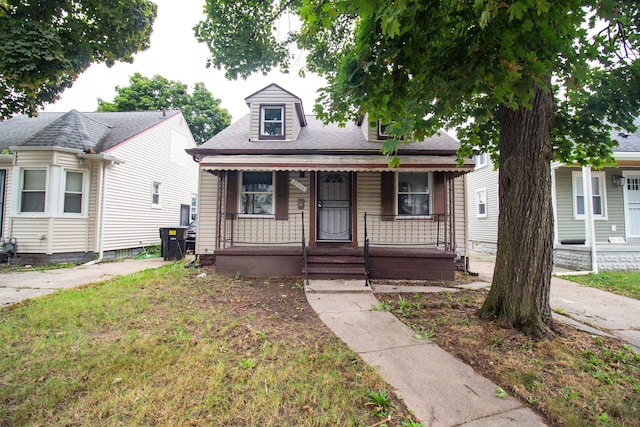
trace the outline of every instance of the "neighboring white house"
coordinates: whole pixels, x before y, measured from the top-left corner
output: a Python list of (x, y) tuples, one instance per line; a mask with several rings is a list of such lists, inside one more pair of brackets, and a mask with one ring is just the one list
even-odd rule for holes
[(185, 151), (196, 146), (186, 121), (180, 111), (106, 112), (82, 113), (72, 110), (66, 113), (41, 113), (36, 117), (19, 116), (0, 123), (0, 149), (4, 150), (0, 158), (0, 234), (4, 239), (16, 238), (18, 263), (82, 262), (103, 257), (107, 259), (131, 256), (146, 246), (160, 243), (159, 227), (187, 225), (192, 216), (192, 200), (196, 200), (199, 168)]
[[(558, 266), (578, 270), (640, 270), (640, 130), (634, 133), (616, 132), (611, 137), (618, 143), (613, 152), (618, 167), (606, 167), (600, 170), (557, 164), (552, 164), (552, 189), (555, 235), (554, 263)], [(470, 249), (490, 253), (496, 253), (499, 208), (498, 197), (498, 172), (486, 154), (475, 155), (476, 168), (467, 177), (466, 197), (468, 205), (468, 244)], [(635, 122), (640, 126), (640, 119)], [(584, 203), (591, 198), (591, 203)]]

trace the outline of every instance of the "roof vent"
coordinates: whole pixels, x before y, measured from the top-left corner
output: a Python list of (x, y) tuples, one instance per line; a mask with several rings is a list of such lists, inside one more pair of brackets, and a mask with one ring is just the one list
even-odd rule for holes
[(629, 135), (623, 132), (619, 132), (621, 133), (618, 133), (618, 137), (619, 136), (623, 138), (628, 138), (629, 136)]

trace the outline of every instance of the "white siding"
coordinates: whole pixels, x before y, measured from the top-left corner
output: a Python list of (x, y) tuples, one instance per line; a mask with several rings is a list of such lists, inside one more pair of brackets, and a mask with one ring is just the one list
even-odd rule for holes
[[(180, 133), (189, 134), (182, 115), (177, 115), (123, 143), (108, 153), (125, 162), (121, 164), (116, 164), (106, 169), (105, 219), (104, 230), (104, 250), (108, 251), (143, 246), (160, 242), (159, 228), (169, 226), (178, 226), (180, 222), (180, 204), (191, 205), (191, 194), (197, 193), (198, 177), (198, 166), (183, 149), (196, 147), (193, 138), (178, 138), (171, 142), (172, 127), (181, 129)], [(160, 207), (152, 207), (152, 182), (160, 182)], [(176, 159), (181, 152), (185, 163)]]
[[(466, 175), (466, 194), (468, 229), (468, 239), (476, 246), (486, 243), (497, 244), (498, 217), (499, 213), (498, 204), (498, 171), (494, 170), (492, 161), (489, 158), (487, 165), (473, 171)], [(486, 207), (487, 213), (486, 217), (477, 218), (476, 192), (482, 188), (486, 189)]]

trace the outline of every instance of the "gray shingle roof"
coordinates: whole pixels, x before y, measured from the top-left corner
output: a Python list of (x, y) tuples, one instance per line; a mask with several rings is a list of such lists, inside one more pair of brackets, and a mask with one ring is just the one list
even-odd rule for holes
[[(295, 141), (250, 141), (249, 115), (246, 115), (216, 135), (196, 149), (189, 151), (195, 153), (216, 150), (249, 154), (270, 151), (290, 151), (317, 152), (328, 151), (332, 152), (349, 151), (370, 151), (375, 154), (381, 150), (381, 141), (368, 141), (364, 134), (366, 130), (354, 123), (349, 123), (343, 128), (334, 123), (326, 125), (312, 115), (306, 115), (307, 126), (303, 127)], [(400, 153), (411, 151), (425, 152), (436, 151), (444, 151), (455, 152), (459, 147), (459, 142), (445, 133), (441, 133), (422, 142), (404, 144), (400, 146)]]
[(92, 150), (97, 153), (103, 152), (180, 112), (176, 110), (168, 111), (165, 116), (159, 111), (125, 112), (94, 112), (80, 113), (74, 109), (66, 113), (41, 113), (36, 117), (18, 116), (0, 123), (0, 150), (7, 149), (12, 146), (47, 147), (56, 147), (76, 149), (84, 151)]
[(611, 136), (618, 144), (618, 146), (614, 147), (614, 152), (640, 152), (640, 117), (635, 119), (634, 123), (637, 128), (636, 132), (632, 133), (627, 131), (614, 131)]

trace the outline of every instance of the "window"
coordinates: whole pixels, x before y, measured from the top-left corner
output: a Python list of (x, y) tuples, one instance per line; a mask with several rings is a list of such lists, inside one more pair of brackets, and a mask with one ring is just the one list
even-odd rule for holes
[[(606, 209), (605, 180), (605, 172), (591, 172), (592, 200), (593, 212), (594, 218), (601, 219), (606, 219)], [(573, 189), (574, 219), (585, 219), (586, 215), (585, 206), (585, 192), (583, 185), (582, 172), (572, 172), (573, 184)]]
[(476, 191), (476, 208), (477, 206), (476, 215), (478, 218), (482, 218), (487, 217), (487, 195), (486, 190), (487, 189), (483, 188)]
[(21, 201), (20, 212), (39, 212), (44, 213), (45, 209), (46, 181), (46, 170), (22, 170), (22, 178)]
[(191, 199), (191, 219), (195, 219), (197, 215), (197, 194), (192, 194)]
[(261, 121), (260, 136), (273, 138), (274, 137), (280, 137), (276, 139), (284, 139), (284, 107), (261, 107)]
[(152, 187), (152, 205), (155, 206), (160, 206), (160, 190), (161, 184), (157, 182), (153, 182)]
[(431, 215), (430, 198), (430, 173), (409, 173), (399, 172), (397, 175), (397, 214), (400, 216), (426, 216)]
[(64, 205), (63, 212), (66, 213), (82, 213), (83, 189), (83, 174), (78, 172), (71, 172), (67, 171), (65, 177)]
[(475, 169), (478, 169), (487, 165), (488, 163), (488, 157), (487, 153), (479, 153), (474, 155)]
[(241, 201), (240, 212), (244, 214), (255, 215), (271, 215), (274, 213), (273, 196), (273, 172), (243, 172), (241, 180)]

